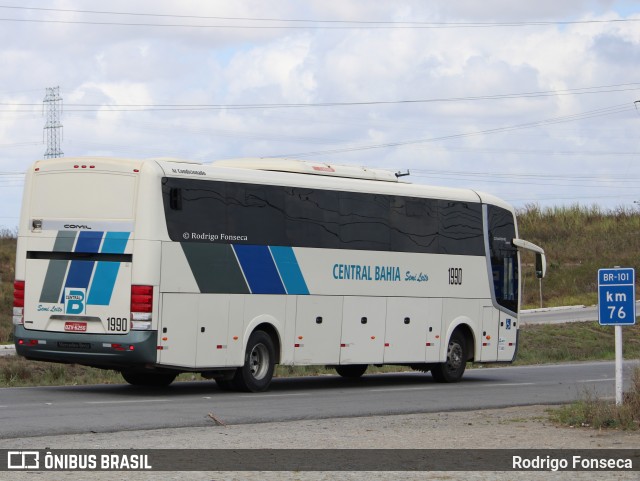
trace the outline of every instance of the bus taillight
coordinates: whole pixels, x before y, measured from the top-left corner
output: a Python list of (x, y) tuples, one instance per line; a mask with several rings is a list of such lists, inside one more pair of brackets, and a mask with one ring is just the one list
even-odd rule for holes
[(24, 309), (25, 287), (25, 281), (14, 281), (13, 306), (13, 325), (20, 325), (24, 324)]
[(132, 285), (131, 288), (131, 330), (147, 330), (151, 329), (152, 314), (153, 306), (153, 286)]

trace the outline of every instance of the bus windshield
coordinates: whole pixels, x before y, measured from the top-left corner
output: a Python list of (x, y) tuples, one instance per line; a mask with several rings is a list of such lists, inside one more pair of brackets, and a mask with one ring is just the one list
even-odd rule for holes
[(515, 237), (515, 221), (512, 213), (505, 209), (494, 206), (488, 206), (489, 245), (491, 268), (496, 303), (514, 313), (518, 313), (518, 287), (519, 283), (518, 260), (518, 252), (512, 241)]

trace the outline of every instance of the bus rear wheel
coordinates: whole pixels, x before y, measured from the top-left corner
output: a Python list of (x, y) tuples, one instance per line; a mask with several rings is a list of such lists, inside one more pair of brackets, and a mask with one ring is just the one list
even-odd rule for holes
[(361, 377), (366, 371), (369, 365), (363, 364), (354, 364), (352, 365), (336, 365), (335, 368), (336, 372), (341, 376), (347, 378), (355, 379)]
[(175, 379), (177, 375), (176, 373), (164, 372), (125, 370), (121, 372), (122, 376), (126, 382), (134, 386), (153, 387), (165, 387), (171, 384)]
[(242, 391), (255, 392), (265, 391), (269, 386), (272, 379), (275, 366), (275, 350), (273, 342), (271, 338), (266, 332), (257, 330), (252, 333), (247, 344), (243, 366), (237, 369), (236, 373), (233, 379), (233, 385)]
[(468, 359), (466, 344), (464, 337), (460, 332), (454, 332), (450, 338), (447, 350), (447, 357), (446, 362), (442, 363), (434, 364), (431, 369), (432, 375), (437, 382), (448, 383), (457, 382), (461, 380), (466, 367), (467, 357)]

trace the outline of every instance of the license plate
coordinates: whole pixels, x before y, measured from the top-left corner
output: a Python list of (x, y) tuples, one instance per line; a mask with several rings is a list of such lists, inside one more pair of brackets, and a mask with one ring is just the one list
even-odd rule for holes
[(64, 331), (71, 332), (86, 332), (87, 330), (87, 323), (85, 322), (69, 321), (64, 323)]

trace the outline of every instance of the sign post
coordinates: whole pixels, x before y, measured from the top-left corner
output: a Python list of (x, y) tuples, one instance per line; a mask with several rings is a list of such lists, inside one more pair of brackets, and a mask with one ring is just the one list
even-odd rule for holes
[(635, 302), (635, 270), (631, 268), (621, 268), (617, 267), (612, 269), (598, 269), (598, 303), (599, 325), (615, 325), (616, 405), (622, 405), (622, 325), (634, 325), (636, 321)]

